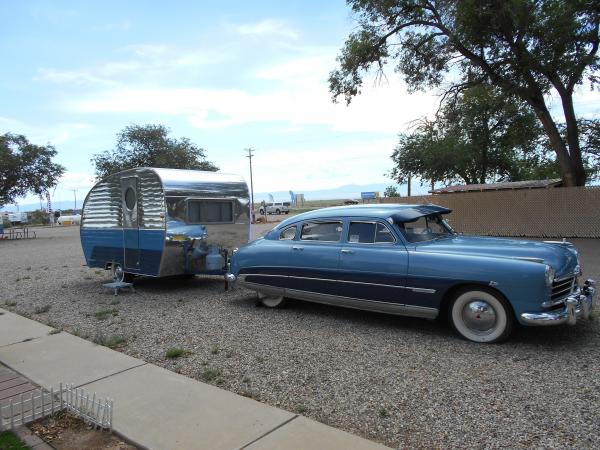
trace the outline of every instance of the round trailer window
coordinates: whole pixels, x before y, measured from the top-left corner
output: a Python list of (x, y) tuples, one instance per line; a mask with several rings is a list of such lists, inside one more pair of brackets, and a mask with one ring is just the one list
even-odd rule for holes
[(133, 188), (129, 187), (127, 189), (125, 193), (125, 202), (126, 206), (129, 210), (133, 210), (135, 206), (136, 202), (136, 196), (135, 192)]

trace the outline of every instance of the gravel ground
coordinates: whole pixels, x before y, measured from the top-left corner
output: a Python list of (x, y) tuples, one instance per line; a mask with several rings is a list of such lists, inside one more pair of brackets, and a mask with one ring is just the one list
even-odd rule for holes
[[(245, 290), (223, 292), (223, 282), (207, 278), (158, 280), (141, 278), (136, 284), (137, 294), (110, 295), (100, 285), (110, 277), (107, 271), (85, 268), (76, 228), (38, 230), (39, 240), (0, 243), (0, 306), (92, 340), (107, 342), (114, 335), (124, 339), (118, 350), (175, 371), (397, 448), (501, 448), (505, 447), (600, 448), (600, 315), (595, 313), (595, 320), (570, 327), (541, 329), (519, 328), (509, 342), (499, 345), (477, 345), (458, 339), (447, 326), (419, 319), (388, 316), (293, 301), (286, 309), (274, 310), (255, 307), (255, 295)], [(580, 249), (585, 275), (600, 278), (600, 240), (573, 240)], [(178, 347), (190, 353), (175, 359), (165, 358), (168, 348)]]

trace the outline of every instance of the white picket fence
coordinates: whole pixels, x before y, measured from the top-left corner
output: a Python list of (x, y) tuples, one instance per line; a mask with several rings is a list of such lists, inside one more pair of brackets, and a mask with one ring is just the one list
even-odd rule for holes
[(65, 410), (78, 417), (85, 422), (101, 429), (111, 430), (113, 421), (113, 400), (97, 398), (95, 391), (92, 395), (83, 389), (77, 388), (72, 384), (61, 384), (58, 391), (51, 389), (40, 388), (7, 400), (0, 400), (0, 432), (12, 429), (18, 426), (27, 424), (41, 418), (54, 414), (59, 411)]

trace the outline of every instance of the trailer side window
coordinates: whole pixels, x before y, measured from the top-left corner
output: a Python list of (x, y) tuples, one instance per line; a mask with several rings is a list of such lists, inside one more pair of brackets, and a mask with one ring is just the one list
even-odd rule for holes
[(229, 201), (197, 200), (189, 200), (187, 203), (187, 215), (188, 223), (196, 223), (200, 224), (215, 223), (233, 223), (233, 202)]

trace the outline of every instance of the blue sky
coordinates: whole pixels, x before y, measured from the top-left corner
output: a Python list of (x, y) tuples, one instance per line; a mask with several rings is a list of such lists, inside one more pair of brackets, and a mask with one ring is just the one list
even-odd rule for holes
[[(69, 2), (8, 2), (3, 5), (4, 20), (0, 35), (0, 53), (4, 68), (0, 74), (0, 132), (24, 133), (34, 143), (56, 145), (59, 160), (68, 170), (54, 194), (56, 201), (71, 199), (75, 188), (82, 198), (92, 184), (91, 155), (113, 147), (116, 133), (128, 124), (162, 123), (171, 128), (173, 137), (187, 137), (207, 150), (207, 157), (223, 170), (249, 176), (243, 148), (256, 148), (254, 183), (256, 192), (322, 190), (346, 184), (388, 183), (389, 158), (399, 132), (406, 130), (412, 120), (434, 113), (438, 102), (433, 92), (408, 95), (400, 79), (390, 69), (387, 81), (379, 85), (367, 79), (364, 91), (350, 106), (332, 103), (326, 81), (345, 38), (356, 25), (344, 1), (247, 2), (137, 1)], [(586, 92), (580, 98), (589, 114), (597, 115), (599, 95)]]

